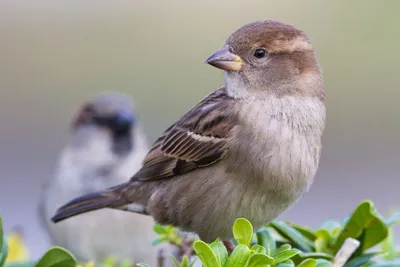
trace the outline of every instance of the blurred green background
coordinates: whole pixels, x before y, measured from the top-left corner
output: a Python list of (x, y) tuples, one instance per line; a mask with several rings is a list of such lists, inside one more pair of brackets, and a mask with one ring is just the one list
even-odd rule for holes
[(204, 64), (204, 60), (224, 43), (229, 34), (244, 24), (258, 19), (274, 19), (293, 24), (307, 32), (314, 46), (323, 69), (327, 95), (328, 122), (320, 168), (311, 191), (281, 217), (316, 227), (330, 217), (340, 219), (350, 212), (361, 199), (372, 199), (382, 212), (400, 208), (400, 178), (399, 174), (400, 152), (399, 88), (400, 80), (399, 54), (400, 32), (400, 1), (317, 1), (177, 1), (107, 1), (1, 0), (0, 5), (0, 120), (1, 124), (0, 147), (0, 208), (7, 231), (16, 224), (23, 225), (34, 256), (44, 251), (48, 243), (36, 217), (37, 199), (41, 182), (52, 175), (57, 157), (66, 137), (69, 121), (82, 102), (99, 92), (113, 90), (128, 93), (134, 98), (137, 110), (151, 141), (166, 127), (204, 96), (223, 84), (223, 72)]

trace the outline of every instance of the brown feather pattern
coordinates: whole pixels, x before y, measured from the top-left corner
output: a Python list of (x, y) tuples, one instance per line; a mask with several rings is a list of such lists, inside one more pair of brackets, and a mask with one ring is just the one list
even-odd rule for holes
[(229, 110), (236, 100), (228, 95), (225, 88), (220, 88), (207, 96), (178, 121), (169, 127), (156, 141), (146, 157), (144, 161), (143, 166), (139, 172), (135, 174), (132, 180), (149, 181), (166, 178), (170, 178), (174, 176), (189, 172), (197, 168), (207, 166), (216, 162), (221, 159), (229, 148), (228, 143), (229, 133), (237, 124), (238, 117)]

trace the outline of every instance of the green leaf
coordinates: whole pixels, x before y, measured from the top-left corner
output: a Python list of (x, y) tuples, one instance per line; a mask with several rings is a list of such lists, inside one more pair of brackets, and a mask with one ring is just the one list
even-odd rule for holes
[(132, 267), (134, 263), (133, 262), (131, 259), (124, 259), (120, 262), (119, 267)]
[(168, 232), (167, 228), (158, 224), (154, 224), (153, 227), (153, 231), (158, 234), (162, 235), (163, 234), (168, 234)]
[(275, 240), (272, 236), (272, 235), (268, 229), (263, 229), (256, 232), (257, 240), (258, 245), (259, 245), (263, 246), (266, 250), (266, 254), (268, 255), (272, 255), (276, 250), (276, 244)]
[(333, 264), (329, 261), (324, 259), (317, 259), (317, 263), (315, 267), (331, 267), (332, 265)]
[(326, 229), (320, 229), (316, 231), (316, 238), (314, 242), (316, 252), (329, 252), (329, 245), (331, 241), (331, 237), (329, 233)]
[(296, 266), (298, 267), (315, 267), (317, 263), (318, 262), (314, 259), (307, 259), (303, 261), (298, 265)]
[(379, 253), (367, 253), (357, 257), (353, 258), (344, 265), (344, 267), (358, 267), (363, 265), (369, 261), (373, 258), (380, 255), (381, 253), (377, 252)]
[(287, 260), (277, 265), (277, 267), (295, 267), (295, 265), (293, 261), (291, 260)]
[(237, 245), (232, 253), (228, 259), (227, 263), (225, 267), (238, 267), (245, 266), (245, 265), (247, 261), (250, 256), (250, 250), (247, 245), (240, 244), (238, 245)]
[(55, 246), (51, 248), (39, 259), (35, 265), (35, 267), (75, 267), (77, 264), (76, 260), (72, 254), (66, 250), (60, 247)]
[(172, 256), (171, 258), (175, 267), (180, 267), (180, 263), (179, 262), (176, 258)]
[(214, 253), (210, 246), (204, 242), (200, 240), (196, 240), (193, 244), (193, 247), (198, 257), (202, 263), (204, 267), (221, 267), (221, 265), (218, 260), (216, 255)]
[(274, 221), (269, 224), (276, 230), (276, 231), (284, 237), (292, 242), (303, 251), (307, 252), (311, 252), (315, 250), (314, 245), (311, 241), (306, 238), (298, 231), (284, 222), (282, 221)]
[(217, 258), (220, 264), (220, 266), (225, 266), (226, 263), (228, 258), (228, 253), (226, 248), (222, 243), (218, 241), (214, 241), (210, 246)]
[(238, 242), (240, 244), (244, 245), (249, 246), (252, 240), (253, 234), (253, 228), (250, 222), (246, 219), (242, 218), (238, 218), (237, 220), (236, 218), (233, 228), (233, 233), (234, 237)]
[(117, 258), (114, 256), (109, 256), (107, 257), (103, 260), (103, 261), (105, 265), (110, 266), (114, 266), (117, 262)]
[(331, 236), (336, 236), (338, 232), (339, 232), (341, 228), (341, 224), (339, 222), (331, 220), (328, 220), (327, 222), (326, 220), (320, 228), (321, 229), (323, 229), (329, 232)]
[(189, 265), (189, 260), (187, 255), (185, 255), (182, 257), (181, 266), (182, 267), (188, 267)]
[(256, 244), (255, 245), (251, 247), (251, 250), (255, 252), (255, 253), (266, 254), (266, 248), (260, 245)]
[(277, 249), (273, 255), (275, 255), (281, 252), (289, 250), (292, 248), (291, 245), (287, 244), (285, 244), (283, 245)]
[[(135, 264), (140, 267), (150, 267), (150, 265), (147, 264), (142, 264), (142, 263)], [(180, 264), (178, 263), (178, 264)], [(178, 266), (179, 266), (179, 265)]]
[(274, 259), (276, 263), (279, 263), (287, 260), (300, 253), (300, 251), (296, 249), (292, 249), (288, 250), (282, 251), (274, 255)]
[(250, 256), (245, 266), (246, 267), (264, 267), (268, 266), (273, 263), (274, 263), (274, 259), (268, 256), (261, 254), (257, 253)]
[(333, 244), (334, 254), (338, 251), (348, 237), (354, 238), (360, 241), (360, 246), (358, 250), (354, 253), (354, 256), (360, 255), (364, 251), (370, 248), (379, 243), (387, 237), (388, 233), (388, 229), (386, 225), (380, 217), (372, 203), (369, 201), (365, 201), (360, 203), (353, 213), (347, 221), (347, 222), (341, 231), (334, 245)]
[(393, 259), (397, 257), (396, 246), (394, 242), (394, 240), (393, 229), (391, 228), (388, 229), (388, 234), (387, 238), (380, 243), (381, 250), (385, 253), (384, 258), (387, 260), (389, 260)]
[(0, 252), (0, 266), (4, 266), (4, 264), (8, 255), (8, 245), (4, 236), (1, 233), (0, 239), (1, 239), (3, 244), (2, 246), (2, 250)]
[(294, 263), (299, 263), (306, 259), (317, 259), (315, 260), (322, 259), (329, 260), (329, 261), (333, 260), (333, 255), (321, 252), (308, 252), (304, 253), (300, 253), (295, 256), (292, 259), (296, 262)]
[(398, 223), (400, 223), (400, 212), (397, 213), (389, 217), (386, 221), (386, 223), (388, 227), (392, 227), (394, 225)]
[(365, 266), (381, 267), (399, 267), (400, 265), (400, 258), (399, 260), (393, 261), (386, 262), (388, 261), (383, 262), (375, 263), (372, 265), (365, 264), (367, 265)]
[(4, 235), (3, 228), (2, 218), (0, 215), (0, 266), (4, 266), (4, 264), (6, 260), (8, 253), (8, 246)]
[(297, 230), (300, 233), (305, 237), (311, 241), (314, 241), (316, 237), (315, 232), (311, 229), (301, 225), (295, 224), (291, 222), (286, 221), (285, 223), (290, 226)]
[(16, 263), (12, 262), (14, 263), (8, 263), (4, 266), (7, 267), (33, 267), (34, 265), (34, 263), (30, 262), (14, 262)]

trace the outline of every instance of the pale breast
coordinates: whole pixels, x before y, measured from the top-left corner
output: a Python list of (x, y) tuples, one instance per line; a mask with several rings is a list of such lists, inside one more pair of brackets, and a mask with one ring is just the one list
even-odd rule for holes
[[(305, 191), (310, 187), (318, 167), (321, 149), (321, 138), (325, 123), (325, 106), (321, 101), (315, 98), (304, 98), (289, 96), (279, 98), (271, 96), (269, 101), (244, 103), (242, 108), (241, 119), (244, 126), (236, 130), (239, 142), (233, 142), (230, 155), (232, 168), (236, 166), (246, 166), (237, 169), (243, 176), (254, 177), (263, 181), (259, 186), (263, 188), (265, 193), (274, 194), (279, 199), (285, 199), (289, 202), (293, 202)], [(246, 157), (238, 156), (245, 153)]]
[(244, 104), (241, 108), (241, 124), (234, 129), (234, 137), (229, 143), (230, 148), (225, 158), (217, 164), (180, 176), (165, 183), (165, 190), (159, 190), (158, 197), (161, 204), (153, 209), (153, 214), (158, 213), (164, 216), (168, 215), (169, 223), (177, 225), (188, 231), (196, 231), (204, 240), (212, 242), (216, 237), (229, 238), (232, 233), (232, 226), (236, 218), (243, 217), (249, 219), (256, 229), (274, 219), (292, 204), (310, 185), (317, 169), (321, 147), (321, 137), (324, 126), (325, 111), (323, 105), (312, 99), (304, 99), (299, 102), (292, 103), (292, 98), (271, 99), (268, 106), (260, 102), (254, 101)]

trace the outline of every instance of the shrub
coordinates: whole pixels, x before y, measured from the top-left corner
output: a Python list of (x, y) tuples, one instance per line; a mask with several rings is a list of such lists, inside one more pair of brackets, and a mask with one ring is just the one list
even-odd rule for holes
[[(252, 224), (243, 218), (237, 219), (233, 228), (234, 242), (237, 246), (229, 257), (224, 246), (217, 240), (209, 245), (199, 240), (194, 241), (193, 246), (196, 253), (204, 267), (247, 267), (254, 266), (289, 267), (293, 266), (306, 267), (324, 267), (331, 266), (358, 267), (363, 266), (400, 267), (400, 251), (397, 252), (393, 237), (392, 227), (395, 223), (400, 222), (400, 212), (384, 220), (370, 201), (364, 201), (359, 204), (352, 214), (341, 222), (333, 221), (327, 221), (320, 228), (313, 230), (306, 227), (283, 221), (273, 221), (253, 234)], [(157, 225), (154, 230), (160, 235), (156, 243), (167, 242), (174, 244), (183, 244), (182, 240), (176, 240), (176, 234), (171, 227), (164, 227)]]
[[(154, 231), (160, 236), (152, 243), (157, 244), (167, 242), (181, 248), (183, 253), (180, 261), (174, 258), (172, 259), (176, 267), (188, 267), (193, 266), (194, 260), (192, 254), (196, 255), (204, 267), (331, 267), (400, 267), (400, 253), (395, 246), (392, 228), (394, 224), (400, 222), (400, 212), (386, 219), (381, 216), (370, 201), (364, 201), (358, 205), (352, 214), (341, 222), (333, 221), (328, 221), (319, 228), (315, 230), (285, 221), (274, 221), (253, 233), (253, 228), (250, 222), (244, 218), (238, 218), (233, 227), (233, 232), (235, 248), (230, 255), (221, 241), (217, 240), (209, 244), (202, 241), (192, 236), (187, 240), (187, 235), (170, 226), (154, 225)], [(2, 231), (2, 226), (0, 217), (0, 267), (76, 267), (95, 267), (94, 262), (78, 264), (73, 255), (61, 247), (51, 247), (37, 262), (18, 262), (5, 264), (8, 246)], [(95, 266), (115, 266), (124, 267), (133, 266), (130, 261), (123, 262), (116, 264), (117, 260), (110, 257), (103, 263)], [(146, 264), (138, 264), (138, 266), (146, 267)]]

